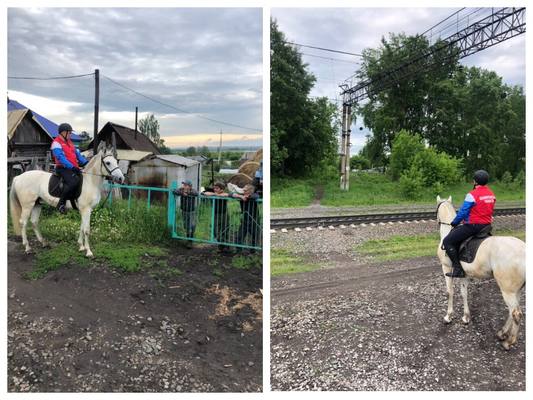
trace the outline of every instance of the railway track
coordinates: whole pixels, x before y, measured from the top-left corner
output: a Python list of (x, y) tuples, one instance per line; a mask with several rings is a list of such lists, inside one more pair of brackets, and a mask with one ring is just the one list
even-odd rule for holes
[[(281, 229), (302, 228), (334, 227), (344, 225), (344, 226), (370, 224), (419, 221), (436, 220), (436, 214), (434, 211), (428, 212), (421, 212), (398, 213), (388, 214), (376, 214), (354, 215), (332, 216), (295, 218), (271, 219), (270, 224), (271, 230)], [(526, 209), (522, 207), (518, 208), (508, 208), (496, 209), (494, 215), (497, 216), (504, 216), (525, 214)]]

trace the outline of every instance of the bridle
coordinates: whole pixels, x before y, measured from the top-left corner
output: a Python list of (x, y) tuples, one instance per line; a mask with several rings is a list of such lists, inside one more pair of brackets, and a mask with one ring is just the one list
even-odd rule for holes
[(436, 210), (437, 216), (437, 221), (440, 228), (440, 225), (446, 225), (451, 226), (451, 223), (443, 222), (439, 219), (439, 209), (442, 204), (448, 201), (446, 200), (442, 200), (438, 205)]
[(108, 177), (112, 177), (112, 174), (115, 170), (120, 169), (117, 162), (117, 166), (115, 168), (111, 169), (106, 165), (105, 160), (108, 157), (115, 157), (111, 154), (106, 154), (101, 157), (101, 166), (103, 166), (108, 173), (107, 175), (90, 173), (88, 172), (82, 171), (82, 174), (97, 176)]

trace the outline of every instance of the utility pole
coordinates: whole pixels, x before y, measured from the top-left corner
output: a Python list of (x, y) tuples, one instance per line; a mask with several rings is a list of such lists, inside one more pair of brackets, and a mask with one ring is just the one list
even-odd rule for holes
[(95, 69), (95, 98), (94, 117), (93, 140), (93, 148), (94, 146), (93, 152), (96, 156), (98, 145), (97, 136), (98, 132), (98, 128), (99, 106), (99, 69)]
[(220, 169), (221, 158), (221, 154), (222, 140), (222, 130), (220, 130), (219, 148), (218, 153), (218, 163)]
[(136, 105), (135, 110), (135, 132), (134, 136), (136, 142), (137, 139), (138, 122), (138, 108)]
[(340, 154), (341, 158), (340, 163), (340, 186), (341, 190), (348, 191), (349, 189), (350, 161), (350, 138), (352, 117), (351, 115), (352, 105), (348, 101), (348, 96), (344, 92), (343, 100), (341, 136), (341, 143)]

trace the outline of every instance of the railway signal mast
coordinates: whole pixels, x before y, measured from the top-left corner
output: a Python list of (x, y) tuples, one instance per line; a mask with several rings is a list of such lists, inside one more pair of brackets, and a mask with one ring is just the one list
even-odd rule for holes
[(350, 132), (352, 108), (359, 102), (416, 74), (424, 69), (434, 67), (434, 64), (427, 65), (427, 60), (436, 54), (449, 58), (456, 57), (460, 59), (507, 40), (518, 35), (525, 33), (525, 7), (520, 8), (510, 8), (492, 9), (491, 14), (476, 21), (457, 31), (452, 35), (440, 40), (426, 52), (413, 56), (402, 63), (389, 70), (382, 73), (375, 77), (361, 81), (354, 85), (347, 81), (340, 85), (343, 101), (342, 118), (341, 157), (341, 169), (340, 174), (341, 190), (349, 190), (350, 152)]

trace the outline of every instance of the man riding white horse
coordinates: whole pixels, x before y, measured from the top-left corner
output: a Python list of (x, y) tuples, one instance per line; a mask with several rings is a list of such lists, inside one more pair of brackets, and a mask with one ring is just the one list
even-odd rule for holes
[(89, 162), (84, 158), (71, 140), (72, 126), (67, 123), (61, 123), (58, 128), (58, 135), (52, 143), (51, 148), (55, 163), (55, 171), (62, 177), (64, 184), (62, 192), (57, 208), (60, 213), (66, 213), (66, 201), (70, 200), (73, 206), (75, 206), (73, 197), (80, 183), (80, 168)]
[[(453, 228), (443, 241), (443, 246), (452, 262), (453, 270), (445, 275), (455, 278), (461, 278), (465, 277), (465, 273), (461, 265), (459, 258), (459, 247), (461, 243), (468, 238), (478, 233), (483, 229), (492, 223), (494, 209), (496, 198), (494, 194), (487, 185), (489, 178), (489, 174), (483, 170), (477, 170), (474, 175), (474, 189), (467, 194), (463, 204), (451, 224)], [(463, 225), (458, 225), (463, 221)]]

